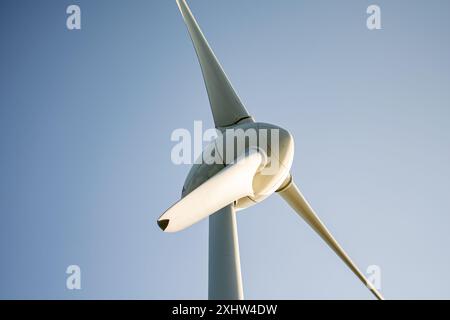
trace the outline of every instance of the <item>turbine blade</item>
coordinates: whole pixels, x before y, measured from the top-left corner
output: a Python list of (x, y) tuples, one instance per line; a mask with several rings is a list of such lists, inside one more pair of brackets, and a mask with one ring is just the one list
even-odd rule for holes
[(244, 197), (253, 195), (253, 179), (263, 161), (262, 155), (256, 151), (252, 150), (247, 155), (240, 158), (233, 164), (229, 165), (188, 194), (170, 208), (159, 218), (158, 223), (162, 230), (168, 232), (176, 232), (184, 229), (203, 219), (239, 199)]
[(384, 299), (377, 289), (366, 278), (335, 239), (308, 203), (291, 178), (278, 192), (281, 196), (319, 235), (328, 245), (343, 261), (371, 292), (374, 296), (380, 300)]
[(208, 95), (213, 116), (216, 127), (225, 127), (230, 126), (242, 120), (246, 119), (253, 121), (237, 95), (221, 66), (214, 54), (189, 8), (185, 0), (176, 0), (190, 35), (192, 41), (195, 48), (202, 71)]

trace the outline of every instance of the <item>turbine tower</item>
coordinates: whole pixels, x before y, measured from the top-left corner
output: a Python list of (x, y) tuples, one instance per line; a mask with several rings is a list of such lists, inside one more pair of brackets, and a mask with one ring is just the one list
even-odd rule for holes
[(166, 211), (158, 220), (159, 227), (166, 232), (178, 232), (209, 216), (209, 299), (218, 300), (239, 300), (244, 298), (241, 272), (236, 219), (236, 212), (260, 202), (274, 193), (278, 193), (313, 229), (378, 299), (384, 299), (381, 295), (351, 260), (316, 214), (295, 184), (290, 171), (294, 155), (294, 141), (292, 135), (286, 130), (278, 126), (266, 123), (256, 122), (247, 111), (236, 93), (209, 45), (185, 0), (176, 0), (196, 51), (204, 79), (214, 120), (219, 136), (203, 151), (202, 160), (215, 160), (197, 162), (190, 171), (183, 186), (182, 198)]

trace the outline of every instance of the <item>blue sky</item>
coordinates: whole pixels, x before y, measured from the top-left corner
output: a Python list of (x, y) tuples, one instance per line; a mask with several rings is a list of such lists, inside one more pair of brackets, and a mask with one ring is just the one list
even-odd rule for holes
[[(155, 223), (158, 216), (179, 198), (189, 166), (175, 166), (170, 159), (172, 130), (179, 128), (193, 130), (194, 120), (203, 120), (205, 128), (213, 126), (199, 65), (175, 1), (9, 1), (0, 3), (0, 31), (2, 42), (0, 54), (0, 298), (76, 298), (198, 299), (207, 298), (207, 221), (172, 236), (161, 232)], [(292, 171), (300, 188), (332, 232), (359, 266), (380, 265), (382, 273), (382, 291), (386, 298), (450, 298), (450, 258), (448, 253), (450, 216), (450, 146), (450, 26), (448, 1), (377, 1), (382, 13), (382, 30), (370, 31), (366, 28), (366, 9), (373, 1), (226, 0), (192, 0), (188, 2), (247, 109), (259, 121), (270, 122), (288, 129), (296, 139), (296, 154)], [(371, 299), (371, 295), (333, 253), (276, 194), (260, 204), (238, 214), (238, 224), (245, 298), (306, 299)], [(66, 28), (66, 7), (72, 3), (82, 7), (82, 30), (70, 31)], [(82, 267), (82, 290), (66, 290), (66, 267), (74, 263)]]

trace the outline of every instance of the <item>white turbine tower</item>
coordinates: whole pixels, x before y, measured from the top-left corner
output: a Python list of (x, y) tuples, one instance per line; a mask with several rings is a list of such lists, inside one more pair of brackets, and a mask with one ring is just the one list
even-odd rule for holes
[[(203, 75), (216, 128), (224, 134), (214, 141), (204, 150), (203, 158), (207, 154), (217, 160), (214, 164), (205, 161), (192, 167), (183, 187), (182, 198), (164, 213), (158, 220), (158, 224), (164, 232), (178, 232), (209, 216), (209, 299), (239, 300), (243, 298), (243, 293), (236, 221), (236, 211), (256, 204), (276, 192), (307, 222), (378, 299), (383, 299), (381, 295), (356, 266), (328, 230), (305, 199), (295, 184), (289, 171), (292, 164), (294, 152), (294, 142), (289, 132), (275, 125), (255, 122), (242, 104), (199, 27), (185, 0), (176, 0), (185, 22), (196, 51)], [(258, 133), (256, 143), (246, 143), (245, 136), (243, 149), (236, 148), (234, 143), (239, 135), (235, 132), (248, 132), (253, 131)], [(262, 138), (261, 132), (276, 132), (267, 140)]]

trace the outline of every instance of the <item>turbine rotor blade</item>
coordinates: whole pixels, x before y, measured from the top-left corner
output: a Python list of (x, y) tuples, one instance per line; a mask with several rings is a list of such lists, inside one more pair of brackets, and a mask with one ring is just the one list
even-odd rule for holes
[(363, 274), (353, 262), (329, 231), (311, 207), (291, 178), (278, 192), (281, 196), (312, 228), (342, 260), (361, 281), (372, 293), (378, 300), (385, 300), (381, 294)]
[(159, 218), (157, 223), (164, 232), (176, 232), (184, 229), (203, 219), (239, 199), (244, 197), (253, 195), (253, 179), (255, 175), (264, 161), (264, 157), (260, 153), (255, 150), (250, 150), (247, 155), (240, 158), (233, 164), (229, 165), (188, 194), (170, 208)]
[(242, 120), (253, 121), (235, 91), (208, 43), (199, 26), (188, 6), (185, 0), (176, 0), (177, 3), (186, 25), (195, 49), (201, 68), (207, 91), (216, 128), (230, 126)]

